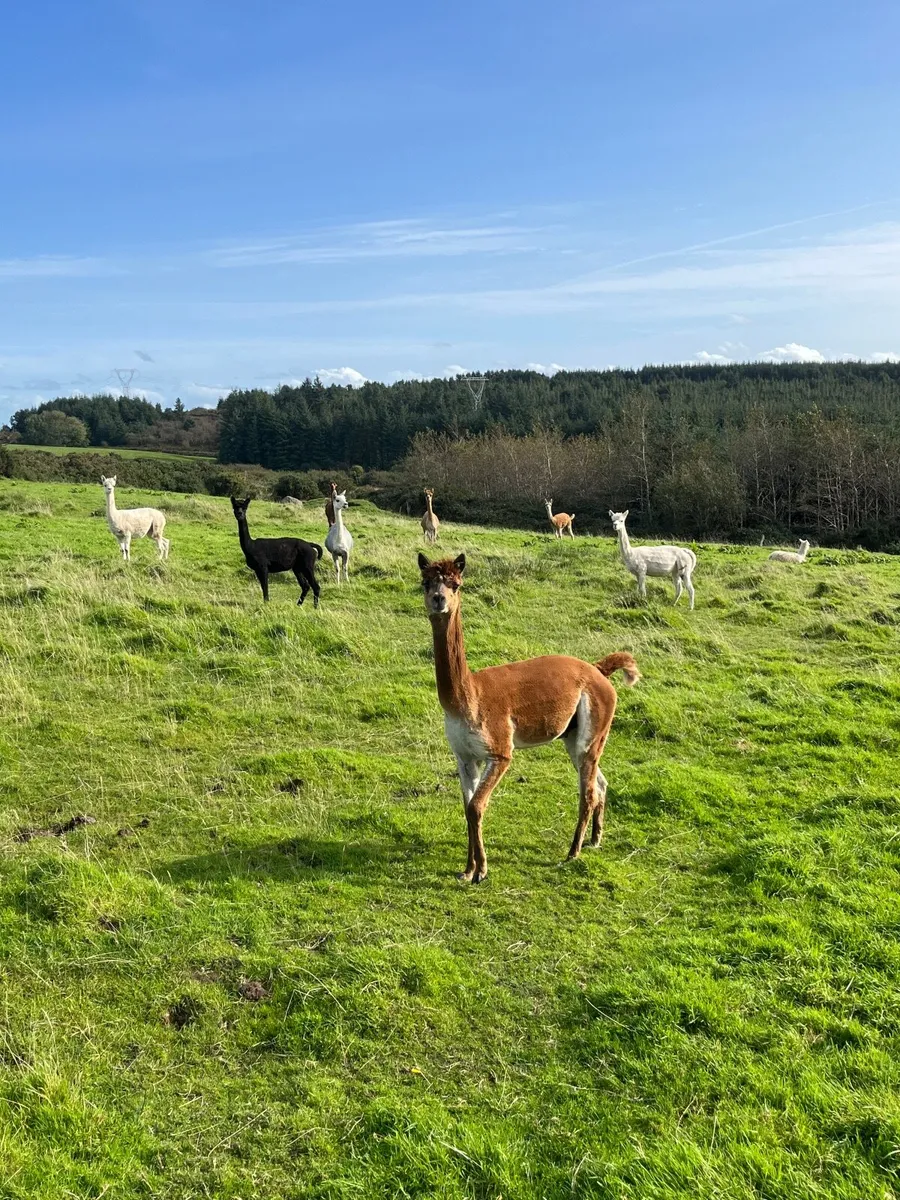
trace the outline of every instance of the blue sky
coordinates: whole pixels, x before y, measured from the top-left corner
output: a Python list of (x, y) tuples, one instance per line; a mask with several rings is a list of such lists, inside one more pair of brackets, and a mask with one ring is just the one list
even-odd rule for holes
[(114, 368), (135, 368), (134, 389), (164, 403), (211, 404), (233, 386), (270, 386), (318, 372), (326, 379), (396, 379), (537, 364), (544, 369), (735, 359), (878, 358), (900, 354), (900, 161), (897, 151), (899, 5), (888, 3), (650, 0), (599, 2), (310, 3), (119, 0), (47, 3), (7, 6), (0, 52), (0, 421), (15, 409), (61, 393), (115, 389)]

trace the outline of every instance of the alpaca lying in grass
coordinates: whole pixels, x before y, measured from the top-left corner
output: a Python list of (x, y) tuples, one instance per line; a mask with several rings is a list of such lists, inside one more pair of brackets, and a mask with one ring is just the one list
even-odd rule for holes
[(114, 491), (117, 483), (117, 476), (101, 477), (101, 483), (106, 495), (106, 515), (109, 528), (119, 544), (124, 561), (129, 561), (131, 541), (134, 536), (140, 538), (148, 536), (156, 543), (160, 559), (164, 561), (168, 558), (170, 543), (163, 535), (167, 517), (159, 510), (147, 507), (122, 510), (116, 508)]
[(315, 573), (315, 564), (322, 556), (323, 551), (320, 545), (296, 538), (269, 538), (253, 539), (249, 533), (246, 512), (251, 502), (250, 498), (243, 500), (232, 498), (231, 503), (238, 525), (240, 543), (247, 564), (256, 574), (262, 590), (264, 601), (268, 602), (268, 574), (292, 570), (302, 590), (297, 604), (302, 605), (310, 588), (314, 595), (314, 607), (318, 608), (320, 589)]
[(810, 542), (804, 539), (799, 541), (799, 552), (777, 551), (773, 551), (769, 556), (769, 560), (793, 563), (801, 563), (805, 561), (810, 547)]

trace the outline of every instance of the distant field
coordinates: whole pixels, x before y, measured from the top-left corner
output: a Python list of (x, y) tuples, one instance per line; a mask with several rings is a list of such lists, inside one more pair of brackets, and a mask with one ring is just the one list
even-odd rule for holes
[(211, 462), (215, 461), (214, 456), (190, 455), (159, 451), (114, 447), (76, 447), (54, 446), (28, 445), (20, 443), (9, 443), (9, 448), (13, 450), (27, 450), (47, 453), (60, 456), (75, 453), (92, 453), (106, 455), (114, 455), (127, 458), (184, 459), (199, 460)]
[[(163, 565), (145, 540), (125, 565), (103, 520), (100, 486), (0, 482), (0, 1198), (315, 1200), (888, 1200), (898, 1195), (900, 1143), (900, 558), (816, 550), (801, 568), (769, 563), (761, 548), (698, 545), (697, 611), (671, 607), (672, 587), (654, 580), (642, 604), (609, 539), (442, 526), (440, 551), (470, 555), (462, 605), (473, 667), (554, 651), (595, 659), (617, 649), (633, 651), (645, 678), (621, 699), (602, 767), (610, 783), (604, 847), (563, 863), (577, 815), (576, 777), (562, 746), (518, 752), (488, 811), (485, 830), (491, 875), (479, 888), (456, 882), (466, 856), (462, 803), (435, 693), (430, 632), (418, 584), (419, 524), (354, 502), (345, 517), (356, 539), (350, 585), (338, 588), (323, 561), (321, 609), (296, 607), (296, 581), (275, 577), (268, 607), (243, 562), (228, 501), (122, 489), (120, 507), (153, 502), (168, 511), (172, 558)], [(254, 502), (250, 531), (325, 539), (323, 512)]]

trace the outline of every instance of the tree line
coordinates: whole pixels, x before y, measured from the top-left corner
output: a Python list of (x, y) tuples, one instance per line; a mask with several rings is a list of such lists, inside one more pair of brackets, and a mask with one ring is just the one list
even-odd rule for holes
[(722, 366), (649, 367), (638, 370), (560, 372), (552, 377), (531, 371), (489, 372), (482, 401), (477, 405), (464, 379), (407, 380), (388, 385), (370, 381), (360, 388), (323, 385), (318, 379), (274, 390), (235, 391), (220, 403), (220, 459), (224, 462), (257, 462), (278, 471), (358, 465), (365, 469), (389, 469), (402, 459), (418, 434), (432, 432), (458, 439), (499, 430), (524, 437), (538, 428), (554, 429), (567, 438), (600, 433), (614, 425), (639, 396), (656, 424), (678, 438), (688, 429), (701, 439), (746, 425), (751, 412), (762, 409), (775, 421), (815, 409), (830, 418), (845, 412), (871, 428), (895, 428), (900, 387), (900, 365), (848, 363), (782, 365), (751, 363)]
[(40, 404), (37, 408), (17, 410), (13, 415), (9, 426), (0, 431), (0, 441), (19, 441), (29, 445), (46, 446), (92, 446), (100, 448), (121, 447), (166, 450), (179, 453), (215, 456), (218, 451), (218, 414), (213, 410), (202, 408), (188, 410), (179, 398), (170, 409), (136, 397), (100, 395), (61, 397)]
[(638, 532), (747, 541), (767, 535), (789, 540), (806, 533), (823, 543), (900, 551), (900, 431), (866, 426), (845, 414), (829, 417), (816, 408), (791, 416), (772, 417), (764, 408), (753, 408), (744, 423), (703, 437), (686, 426), (674, 429), (638, 394), (602, 434), (564, 439), (558, 432), (540, 430), (521, 438), (498, 430), (461, 440), (437, 433), (419, 434), (386, 490), (390, 504), (414, 511), (422, 507), (422, 486), (435, 487), (439, 514), (445, 518), (541, 528), (546, 524), (542, 499), (553, 497), (557, 510), (576, 513), (575, 532), (609, 532), (608, 510), (630, 509), (629, 525)]

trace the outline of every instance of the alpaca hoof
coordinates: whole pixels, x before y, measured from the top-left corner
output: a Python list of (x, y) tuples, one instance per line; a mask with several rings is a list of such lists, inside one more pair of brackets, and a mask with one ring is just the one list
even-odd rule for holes
[(602, 835), (595, 838), (592, 837), (590, 841), (590, 847), (595, 849), (600, 847), (602, 842)]
[(472, 882), (474, 873), (474, 871), (464, 871), (458, 873), (456, 877), (459, 882), (468, 883)]
[(487, 877), (487, 871), (486, 869), (482, 872), (476, 871), (473, 875), (471, 881), (474, 884), (479, 884), (485, 881)]

